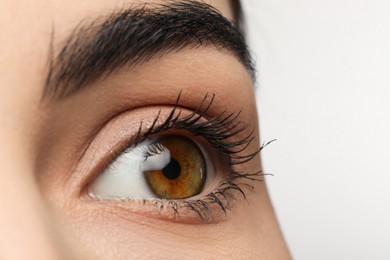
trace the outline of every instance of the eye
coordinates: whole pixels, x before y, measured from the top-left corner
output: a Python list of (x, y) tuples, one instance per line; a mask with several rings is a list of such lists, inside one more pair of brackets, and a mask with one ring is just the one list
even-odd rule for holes
[(211, 178), (215, 175), (212, 163), (208, 160), (209, 156), (204, 149), (189, 138), (178, 135), (168, 135), (144, 141), (126, 150), (114, 160), (108, 168), (92, 182), (89, 188), (89, 192), (90, 196), (102, 199), (151, 199), (155, 198), (162, 199), (180, 199), (189, 198), (202, 193), (207, 178)]
[(118, 148), (112, 149), (101, 165), (106, 165), (107, 157), (110, 162), (104, 169), (96, 170), (96, 177), (86, 185), (86, 192), (92, 200), (99, 200), (106, 205), (114, 205), (131, 210), (131, 212), (141, 212), (155, 216), (156, 210), (160, 217), (182, 222), (200, 220), (205, 223), (215, 220), (214, 216), (226, 215), (233, 207), (240, 197), (245, 199), (247, 191), (253, 189), (252, 182), (261, 180), (262, 171), (245, 172), (243, 165), (255, 158), (262, 148), (251, 142), (255, 139), (253, 127), (251, 131), (239, 121), (240, 113), (223, 111), (216, 114), (211, 113), (214, 94), (210, 100), (206, 94), (197, 109), (191, 110), (179, 106), (180, 93), (173, 108), (156, 109), (156, 118), (144, 118), (137, 122), (129, 123), (130, 128), (138, 130), (119, 142)]

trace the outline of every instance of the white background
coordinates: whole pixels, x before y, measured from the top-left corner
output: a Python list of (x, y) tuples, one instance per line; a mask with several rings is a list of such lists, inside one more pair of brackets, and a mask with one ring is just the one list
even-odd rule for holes
[(261, 135), (263, 140), (279, 139), (263, 151), (263, 162), (265, 171), (276, 175), (268, 178), (267, 182), (284, 234), (295, 259), (355, 259), (390, 259), (390, 0), (244, 0), (250, 43), (254, 50), (259, 72), (258, 100), (261, 126)]

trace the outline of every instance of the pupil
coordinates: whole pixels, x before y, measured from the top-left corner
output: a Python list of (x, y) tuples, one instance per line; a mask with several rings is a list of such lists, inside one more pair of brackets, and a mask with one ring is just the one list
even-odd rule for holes
[(180, 163), (179, 165), (178, 161), (172, 158), (168, 165), (162, 169), (163, 175), (168, 179), (172, 180), (177, 178), (178, 177), (179, 177), (181, 170)]

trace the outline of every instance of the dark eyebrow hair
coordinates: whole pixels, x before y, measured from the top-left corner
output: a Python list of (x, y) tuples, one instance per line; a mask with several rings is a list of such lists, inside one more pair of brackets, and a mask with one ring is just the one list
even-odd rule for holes
[(58, 54), (54, 57), (52, 45), (52, 53), (49, 63), (49, 69), (44, 90), (43, 97), (58, 98), (66, 97), (83, 88), (93, 81), (105, 76), (124, 66), (133, 66), (174, 51), (178, 51), (187, 47), (196, 48), (202, 46), (214, 45), (217, 50), (227, 50), (237, 57), (254, 79), (255, 72), (252, 60), (246, 44), (238, 26), (221, 15), (221, 13), (213, 7), (205, 3), (197, 1), (187, 1), (182, 0), (159, 4), (146, 4), (131, 8), (119, 10), (104, 18), (100, 17), (87, 25), (79, 25), (71, 34)]

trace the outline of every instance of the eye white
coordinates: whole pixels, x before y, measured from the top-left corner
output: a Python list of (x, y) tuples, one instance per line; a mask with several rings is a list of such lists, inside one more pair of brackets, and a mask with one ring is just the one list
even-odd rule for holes
[(149, 148), (154, 142), (151, 140), (147, 140), (140, 143), (136, 146), (126, 151), (122, 154), (107, 168), (92, 182), (89, 188), (88, 194), (99, 199), (115, 199), (138, 198), (154, 198), (155, 196), (150, 190), (145, 180), (143, 173), (145, 171), (162, 169), (169, 163), (171, 158), (169, 150), (166, 148), (154, 155), (147, 155)]
[[(151, 190), (145, 179), (144, 171), (160, 170), (167, 166), (171, 160), (171, 155), (169, 149), (158, 143), (158, 139), (148, 139), (129, 149), (128, 149), (116, 158), (90, 185), (88, 189), (88, 195), (94, 198), (105, 200), (128, 199), (154, 199), (158, 198)], [(204, 148), (199, 145), (200, 150), (204, 156), (206, 167), (207, 177), (205, 187), (207, 187), (215, 176), (214, 168), (210, 158)], [(150, 147), (156, 147), (157, 143), (159, 147), (158, 153), (150, 155)]]

